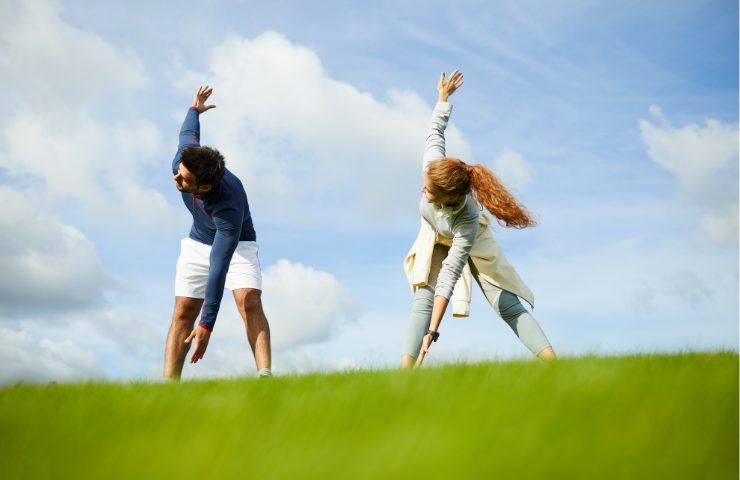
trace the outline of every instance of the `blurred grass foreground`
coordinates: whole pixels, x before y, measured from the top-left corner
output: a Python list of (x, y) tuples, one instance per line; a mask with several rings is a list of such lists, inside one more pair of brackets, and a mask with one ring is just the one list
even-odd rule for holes
[(184, 382), (180, 384), (110, 383), (7, 387), (0, 390), (0, 477), (5, 478), (185, 478), (328, 479), (443, 478), (450, 479), (589, 478), (720, 479), (738, 478), (738, 355), (734, 353), (691, 354), (569, 358), (551, 364), (535, 360), (446, 366), (409, 371), (371, 371), (279, 377), (265, 380), (241, 379)]

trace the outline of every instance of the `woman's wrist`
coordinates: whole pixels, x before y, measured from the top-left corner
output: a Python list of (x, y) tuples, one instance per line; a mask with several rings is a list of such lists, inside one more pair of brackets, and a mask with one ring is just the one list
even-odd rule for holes
[(449, 97), (449, 94), (444, 93), (440, 93), (438, 97), (438, 101), (441, 102), (447, 102)]

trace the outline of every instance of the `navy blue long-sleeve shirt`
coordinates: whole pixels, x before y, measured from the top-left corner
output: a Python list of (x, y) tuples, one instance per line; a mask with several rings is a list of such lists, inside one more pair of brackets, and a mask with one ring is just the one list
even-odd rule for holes
[[(231, 259), (239, 241), (256, 241), (256, 235), (253, 225), (246, 193), (240, 180), (226, 168), (224, 176), (218, 184), (213, 186), (212, 191), (205, 195), (195, 195), (181, 191), (183, 202), (193, 216), (193, 224), (188, 236), (194, 240), (212, 246), (210, 257), (210, 265), (200, 325), (212, 332), (223, 295), (225, 281)], [(190, 108), (180, 130), (178, 149), (172, 163), (173, 175), (177, 174), (183, 151), (188, 147), (200, 145), (200, 133), (199, 112), (194, 108)]]

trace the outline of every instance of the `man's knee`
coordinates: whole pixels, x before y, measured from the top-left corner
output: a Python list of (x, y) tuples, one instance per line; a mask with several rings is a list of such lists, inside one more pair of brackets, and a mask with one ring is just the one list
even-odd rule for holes
[(173, 319), (173, 322), (182, 323), (193, 323), (195, 320), (201, 309), (203, 301), (202, 299), (198, 299), (186, 297), (176, 297)]
[(261, 298), (261, 291), (254, 289), (248, 289), (239, 296), (238, 302), (237, 300), (239, 310), (245, 315), (248, 316), (255, 314), (261, 313), (262, 309)]

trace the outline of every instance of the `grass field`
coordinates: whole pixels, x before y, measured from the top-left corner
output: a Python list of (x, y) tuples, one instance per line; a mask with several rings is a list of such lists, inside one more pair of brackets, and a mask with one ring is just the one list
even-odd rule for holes
[(375, 371), (281, 377), (266, 380), (244, 379), (184, 382), (180, 384), (93, 384), (9, 387), (0, 390), (0, 478), (340, 478), (344, 479), (425, 478), (550, 478), (655, 478), (738, 479), (738, 355), (729, 353), (652, 356), (571, 358), (552, 363), (525, 361), (448, 366), (410, 371)]

